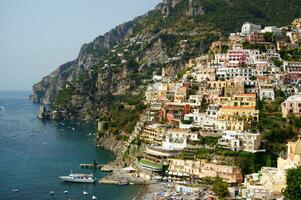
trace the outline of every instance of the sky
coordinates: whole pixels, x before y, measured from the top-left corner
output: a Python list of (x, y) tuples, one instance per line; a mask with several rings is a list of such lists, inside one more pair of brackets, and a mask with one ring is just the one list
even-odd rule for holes
[(76, 58), (82, 44), (90, 42), (96, 37), (103, 34), (118, 25), (145, 13), (149, 10), (154, 8), (161, 0), (0, 0), (0, 90), (31, 90), (33, 84), (39, 81), (45, 76), (52, 72), (60, 65)]

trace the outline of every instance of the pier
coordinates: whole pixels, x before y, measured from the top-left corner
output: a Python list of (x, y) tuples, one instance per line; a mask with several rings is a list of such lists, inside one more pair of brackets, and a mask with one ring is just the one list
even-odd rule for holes
[(94, 163), (90, 164), (91, 163), (87, 164), (80, 164), (80, 167), (83, 168), (97, 169), (101, 170), (100, 169), (105, 166), (105, 164), (98, 164)]

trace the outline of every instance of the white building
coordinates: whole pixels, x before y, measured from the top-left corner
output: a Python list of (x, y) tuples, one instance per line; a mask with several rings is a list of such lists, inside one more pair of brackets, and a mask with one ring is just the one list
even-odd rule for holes
[(276, 36), (281, 36), (282, 34), (282, 33), (281, 29), (276, 27), (277, 26), (268, 26), (261, 30), (261, 33), (265, 33), (270, 32), (274, 34)]
[(190, 95), (188, 101), (190, 105), (190, 106), (194, 107), (198, 107), (201, 106), (202, 101), (203, 97), (202, 95)]
[(260, 100), (266, 99), (269, 100), (275, 100), (275, 95), (274, 86), (271, 84), (260, 84), (259, 87), (259, 94)]
[(225, 148), (230, 149), (234, 151), (239, 151), (241, 150), (254, 153), (257, 152), (262, 151), (264, 150), (260, 150), (261, 142), (261, 135), (258, 133), (241, 132), (233, 131), (224, 131), (222, 136), (217, 143)]
[(261, 25), (251, 24), (253, 23), (247, 22), (245, 23), (244, 23), (241, 29), (241, 35), (246, 36), (252, 33), (260, 33), (261, 31)]
[(246, 81), (251, 80), (249, 79), (253, 76), (256, 76), (256, 71), (254, 68), (250, 67), (225, 67), (217, 69), (217, 70), (216, 74), (219, 79), (228, 79), (226, 80), (237, 78), (241, 78)]
[(284, 69), (284, 71), (286, 71), (288, 73), (301, 73), (301, 62), (296, 62), (284, 61), (283, 65)]
[(162, 142), (162, 147), (164, 148), (177, 150), (181, 150), (185, 148), (186, 148), (187, 144), (187, 133), (189, 133), (185, 130), (178, 129), (176, 130), (168, 130), (167, 134), (166, 134), (164, 139)]

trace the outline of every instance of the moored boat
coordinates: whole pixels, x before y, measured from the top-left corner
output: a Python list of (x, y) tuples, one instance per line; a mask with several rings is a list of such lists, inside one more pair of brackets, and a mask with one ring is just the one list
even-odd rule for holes
[(93, 174), (74, 174), (72, 173), (67, 176), (60, 176), (59, 178), (67, 182), (71, 182), (84, 183), (93, 183), (95, 182), (95, 178), (94, 178)]

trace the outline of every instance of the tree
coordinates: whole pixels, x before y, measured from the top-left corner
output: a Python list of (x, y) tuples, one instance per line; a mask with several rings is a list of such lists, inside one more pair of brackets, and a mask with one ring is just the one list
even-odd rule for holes
[(228, 183), (224, 182), (221, 178), (216, 178), (213, 183), (213, 188), (212, 188), (214, 193), (221, 199), (225, 199), (230, 196), (228, 189)]
[(266, 42), (273, 42), (273, 33), (271, 32), (267, 32), (263, 34), (264, 38)]
[(295, 169), (289, 169), (287, 173), (287, 187), (284, 194), (287, 200), (300, 200), (301, 198), (301, 167), (299, 167)]

